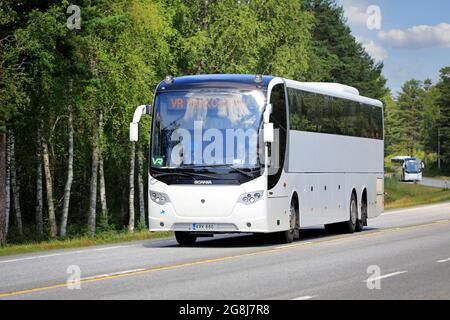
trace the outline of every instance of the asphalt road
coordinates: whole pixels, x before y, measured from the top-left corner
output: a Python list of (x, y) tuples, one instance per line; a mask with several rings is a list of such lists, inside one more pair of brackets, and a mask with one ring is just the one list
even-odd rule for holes
[(446, 180), (435, 179), (431, 178), (423, 178), (422, 181), (419, 182), (419, 184), (426, 186), (434, 187), (437, 188), (450, 189), (450, 181)]
[[(322, 227), (302, 230), (302, 240), (290, 245), (279, 245), (259, 236), (224, 236), (201, 240), (197, 246), (187, 248), (179, 247), (173, 239), (135, 242), (105, 246), (44, 252), (0, 258), (0, 299), (301, 299), (450, 299), (450, 203), (387, 212), (382, 217), (369, 221), (370, 225), (364, 232), (351, 235), (328, 235)], [(81, 272), (81, 282), (78, 289), (68, 287), (67, 282), (72, 273)]]

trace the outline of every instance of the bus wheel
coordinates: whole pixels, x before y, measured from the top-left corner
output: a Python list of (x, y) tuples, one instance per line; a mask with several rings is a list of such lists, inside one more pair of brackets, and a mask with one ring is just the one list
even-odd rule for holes
[(363, 200), (361, 204), (361, 219), (357, 219), (357, 221), (355, 229), (356, 232), (360, 232), (363, 230), (364, 226), (367, 226), (367, 205), (366, 201)]
[(290, 226), (289, 230), (280, 232), (279, 234), (279, 238), (281, 243), (292, 243), (294, 240), (299, 238), (299, 224), (298, 219), (297, 210), (294, 203), (292, 202), (290, 206), (289, 217)]
[(356, 197), (354, 193), (353, 192), (351, 197), (350, 204), (350, 219), (342, 224), (342, 231), (346, 233), (354, 233), (356, 229), (357, 219), (358, 221), (357, 210), (357, 206)]
[(177, 242), (182, 246), (188, 246), (192, 245), (196, 242), (197, 236), (186, 232), (176, 231), (175, 232), (175, 237)]

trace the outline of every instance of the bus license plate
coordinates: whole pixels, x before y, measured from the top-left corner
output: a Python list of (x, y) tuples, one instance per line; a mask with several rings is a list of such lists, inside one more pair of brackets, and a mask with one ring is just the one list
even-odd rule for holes
[(190, 231), (212, 231), (216, 229), (215, 226), (215, 224), (191, 224), (190, 227)]

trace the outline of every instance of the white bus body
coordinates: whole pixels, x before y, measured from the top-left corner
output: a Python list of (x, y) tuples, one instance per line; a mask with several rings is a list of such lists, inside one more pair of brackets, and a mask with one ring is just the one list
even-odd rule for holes
[[(245, 82), (246, 91), (252, 85), (263, 93), (264, 128), (268, 137), (259, 137), (259, 151), (264, 154), (264, 162), (261, 166), (261, 174), (250, 180), (243, 174), (230, 171), (229, 176), (235, 175), (248, 180), (242, 183), (218, 182), (207, 177), (215, 175), (213, 168), (205, 169), (190, 181), (182, 175), (191, 171), (164, 166), (154, 167), (152, 162), (161, 164), (166, 157), (151, 157), (149, 177), (149, 230), (154, 231), (175, 231), (179, 242), (183, 244), (192, 244), (197, 237), (221, 233), (277, 233), (286, 242), (291, 242), (301, 228), (319, 225), (332, 227), (339, 226), (348, 232), (360, 231), (368, 219), (378, 217), (384, 210), (384, 153), (382, 102), (360, 96), (356, 89), (338, 84), (304, 83), (276, 77), (260, 77), (231, 75), (212, 75), (174, 78), (162, 82), (158, 87), (153, 112), (152, 139), (158, 139), (155, 129), (166, 115), (162, 107), (163, 91), (175, 86), (177, 92), (191, 86), (197, 90), (209, 86), (220, 86), (225, 82)], [(278, 155), (279, 168), (270, 165)], [(334, 118), (333, 114), (340, 114), (342, 119)], [(316, 115), (309, 116), (317, 110), (323, 110)], [(285, 131), (281, 125), (285, 116)], [(132, 127), (130, 134), (138, 135)], [(271, 124), (275, 122), (275, 129), (271, 131)], [(368, 112), (369, 121), (363, 117)], [(352, 109), (346, 109), (351, 103)], [(274, 139), (271, 143), (271, 133)]]

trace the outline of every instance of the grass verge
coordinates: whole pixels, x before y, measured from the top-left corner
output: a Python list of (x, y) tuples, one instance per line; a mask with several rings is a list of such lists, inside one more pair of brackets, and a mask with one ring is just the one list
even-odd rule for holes
[(385, 210), (391, 209), (402, 208), (448, 201), (450, 201), (450, 190), (444, 190), (444, 189), (428, 187), (417, 184), (403, 183), (394, 178), (387, 178), (385, 181)]
[(440, 171), (436, 169), (425, 169), (422, 176), (435, 179), (446, 180), (450, 180), (450, 174), (447, 170), (447, 172), (443, 171)]
[(423, 176), (429, 178), (444, 180), (450, 180), (450, 172), (447, 168), (447, 170), (439, 170), (435, 168), (425, 168), (423, 171)]
[(39, 242), (33, 242), (21, 244), (13, 244), (0, 248), (0, 256), (28, 253), (48, 250), (72, 248), (93, 246), (97, 245), (110, 244), (122, 242), (160, 238), (172, 236), (174, 234), (170, 232), (157, 232), (153, 233), (146, 230), (138, 231), (133, 233), (121, 232), (112, 232), (102, 233), (93, 237), (84, 236), (71, 238), (64, 240), (51, 240)]

